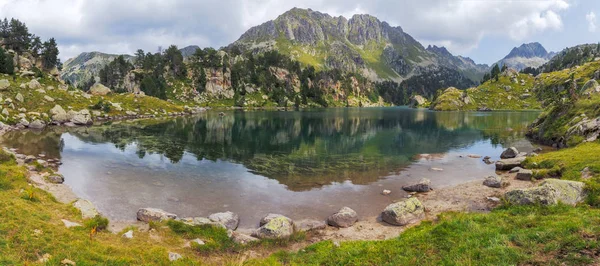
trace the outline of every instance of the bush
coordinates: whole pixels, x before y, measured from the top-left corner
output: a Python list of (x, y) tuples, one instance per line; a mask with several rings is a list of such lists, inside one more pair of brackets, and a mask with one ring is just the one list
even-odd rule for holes
[(111, 104), (107, 103), (104, 102), (103, 99), (101, 99), (95, 104), (90, 106), (90, 109), (97, 110), (101, 110), (106, 113), (107, 113), (111, 111)]
[(85, 226), (86, 228), (92, 230), (90, 229), (96, 228), (96, 232), (97, 230), (98, 232), (104, 230), (108, 227), (109, 221), (108, 219), (99, 215), (98, 215), (93, 218), (85, 222)]

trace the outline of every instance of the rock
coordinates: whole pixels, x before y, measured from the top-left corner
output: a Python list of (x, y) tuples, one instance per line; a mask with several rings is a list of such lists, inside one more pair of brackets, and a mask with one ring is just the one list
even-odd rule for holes
[(418, 95), (411, 96), (409, 105), (411, 108), (415, 108), (424, 107), (427, 103), (427, 99), (422, 96)]
[(467, 157), (472, 158), (481, 158), (482, 156), (474, 154), (470, 154), (468, 155), (467, 156)]
[(30, 123), (23, 117), (19, 122), (18, 125), (20, 125), (24, 127), (28, 127)]
[(294, 224), (297, 231), (304, 232), (312, 231), (321, 230), (325, 229), (327, 225), (325, 221), (314, 220), (308, 219), (298, 221), (294, 221)]
[[(594, 79), (589, 79), (591, 80), (587, 81), (579, 91), (579, 93), (583, 93), (583, 95), (588, 95), (600, 92), (600, 84)], [(0, 87), (1, 89), (1, 85)]]
[(383, 190), (382, 193), (383, 195), (387, 195), (391, 194), (391, 191), (389, 190)]
[(169, 252), (168, 257), (169, 255), (169, 261), (175, 261), (179, 260), (183, 258), (180, 254), (172, 252)]
[(330, 225), (336, 227), (346, 228), (351, 226), (358, 221), (358, 216), (356, 212), (350, 208), (348, 207), (343, 207), (337, 212), (328, 217), (327, 222)]
[(68, 259), (64, 259), (61, 261), (61, 265), (67, 265), (76, 266), (76, 263), (73, 261)]
[(176, 214), (169, 213), (163, 210), (154, 208), (142, 208), (137, 211), (137, 220), (145, 222), (169, 220), (177, 218)]
[(259, 221), (259, 226), (262, 226), (266, 224), (270, 221), (276, 218), (280, 217), (284, 217), (289, 219), (289, 218), (285, 216), (280, 214), (275, 214), (271, 213), (269, 214), (268, 214)]
[(31, 71), (21, 71), (20, 73), (20, 77), (33, 76), (35, 76), (35, 73)]
[(486, 197), (487, 200), (495, 203), (499, 203), (501, 200), (500, 198), (494, 197)]
[(4, 79), (3, 79), (1, 80), (0, 81), (0, 91), (2, 91), (8, 89), (10, 86), (10, 82), (8, 80)]
[(496, 162), (495, 167), (496, 165), (496, 170), (508, 170), (521, 166), (521, 163), (527, 158), (525, 157), (518, 157), (514, 158), (508, 159), (503, 159)]
[(532, 170), (522, 169), (517, 172), (516, 179), (521, 180), (527, 181), (531, 181), (533, 176), (533, 172)]
[(403, 190), (410, 192), (429, 192), (431, 189), (431, 182), (429, 179), (425, 178), (423, 178), (416, 184), (411, 185), (403, 186)]
[(588, 179), (592, 177), (593, 177), (593, 173), (590, 171), (589, 167), (585, 167), (581, 172), (581, 178), (584, 179)]
[(128, 239), (132, 239), (133, 237), (133, 230), (130, 230), (128, 231), (121, 236)]
[(49, 262), (52, 257), (50, 254), (46, 253), (36, 262), (43, 264), (47, 263), (48, 262)]
[(493, 188), (502, 188), (505, 184), (500, 176), (499, 176), (493, 175), (495, 176), (490, 176), (485, 179), (483, 183), (483, 185)]
[(109, 88), (100, 83), (95, 83), (89, 90), (89, 94), (99, 96), (104, 96), (110, 93), (111, 91)]
[(586, 195), (584, 188), (585, 184), (581, 182), (555, 179), (548, 179), (539, 186), (537, 187), (526, 189), (520, 189), (507, 192), (505, 195), (506, 200), (513, 204), (520, 205), (538, 204), (547, 205), (552, 205), (560, 202), (571, 205), (575, 205), (578, 203), (583, 201)]
[(91, 219), (99, 215), (99, 213), (95, 207), (90, 201), (82, 199), (78, 199), (73, 205), (75, 208), (79, 209), (84, 219)]
[(41, 84), (35, 79), (31, 80), (31, 81), (27, 83), (27, 86), (31, 89), (36, 89), (41, 88)]
[(259, 239), (251, 236), (246, 235), (241, 233), (235, 232), (231, 232), (231, 234), (230, 239), (234, 242), (238, 244), (244, 245), (248, 244), (252, 242), (259, 241)]
[(29, 124), (29, 128), (36, 129), (42, 129), (46, 126), (44, 122), (38, 119), (36, 119)]
[(65, 183), (64, 182), (64, 177), (62, 175), (56, 174), (55, 174), (48, 176), (47, 179), (50, 183), (59, 184)]
[(86, 109), (83, 109), (78, 112), (70, 110), (67, 114), (67, 116), (71, 122), (77, 125), (89, 125), (93, 123), (90, 112)]
[(521, 170), (523, 169), (520, 167), (515, 167), (513, 168), (510, 170), (509, 169), (509, 173), (516, 173), (520, 171)]
[(483, 107), (479, 107), (477, 110), (477, 111), (482, 112), (490, 112), (493, 110), (488, 107), (483, 106), (485, 107)]
[(65, 111), (60, 105), (55, 105), (50, 111), (50, 116), (53, 122), (58, 123), (63, 123), (69, 121), (69, 119), (66, 112)]
[(489, 165), (489, 164), (493, 164), (494, 162), (495, 161), (491, 160), (491, 157), (487, 156), (486, 155), (483, 159), (483, 162)]
[(182, 219), (183, 222), (190, 225), (211, 225), (217, 227), (221, 227), (225, 229), (228, 229), (223, 224), (216, 222), (210, 220), (210, 219), (203, 217), (195, 217), (193, 218), (186, 218)]
[(269, 221), (263, 225), (254, 232), (253, 232), (252, 236), (261, 239), (281, 239), (290, 237), (294, 231), (294, 226), (293, 222), (290, 218), (281, 215), (274, 217), (274, 216), (262, 218), (261, 223), (264, 219)]
[(53, 102), (55, 101), (54, 98), (51, 97), (47, 95), (45, 95), (44, 98), (45, 101), (49, 102)]
[(216, 213), (212, 214), (208, 217), (211, 221), (220, 223), (224, 225), (227, 229), (232, 230), (236, 230), (239, 224), (239, 216), (232, 212), (228, 211), (226, 212)]
[(406, 200), (394, 203), (387, 206), (384, 210), (381, 215), (383, 221), (389, 224), (394, 225), (403, 226), (409, 224), (414, 223), (424, 218), (424, 207), (420, 201), (416, 198), (411, 198)]
[(22, 94), (20, 93), (19, 93), (15, 96), (15, 100), (16, 100), (22, 103), (23, 101), (24, 103), (24, 98)]
[(501, 159), (505, 159), (514, 158), (518, 156), (519, 155), (519, 151), (514, 147), (511, 147), (502, 152), (502, 153), (500, 157)]
[(76, 227), (81, 227), (82, 225), (78, 223), (73, 222), (63, 219), (61, 219), (61, 220), (65, 226), (65, 227), (69, 228)]

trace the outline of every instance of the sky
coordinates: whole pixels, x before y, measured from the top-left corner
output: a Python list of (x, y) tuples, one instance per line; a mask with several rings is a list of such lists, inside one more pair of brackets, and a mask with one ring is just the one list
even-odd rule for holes
[(367, 0), (157, 0), (0, 0), (0, 17), (16, 18), (26, 23), (31, 32), (45, 39), (55, 37), (59, 44), (60, 56), (63, 61), (84, 52), (97, 51), (120, 54), (125, 53), (132, 54), (139, 48), (149, 51), (157, 51), (159, 46), (164, 47), (175, 44), (181, 48), (190, 45), (222, 47), (236, 40), (249, 28), (273, 19), (293, 7), (308, 8), (335, 16), (350, 17), (354, 14), (370, 14), (394, 26), (398, 26), (426, 46), (430, 44), (447, 47), (453, 54), (471, 57), (478, 63), (492, 64), (507, 55), (513, 47), (529, 42), (539, 41), (548, 51), (557, 51), (579, 44), (600, 42), (600, 1), (594, 0)]

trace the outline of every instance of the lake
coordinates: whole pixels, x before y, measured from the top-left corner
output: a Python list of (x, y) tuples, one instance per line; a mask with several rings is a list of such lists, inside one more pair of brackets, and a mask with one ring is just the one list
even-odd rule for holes
[[(430, 178), (434, 187), (449, 186), (483, 178), (494, 173), (494, 166), (485, 164), (480, 158), (468, 158), (468, 154), (487, 155), (496, 161), (504, 147), (515, 146), (525, 152), (534, 148), (525, 136), (526, 127), (538, 116), (538, 112), (432, 112), (427, 110), (394, 107), (390, 108), (342, 108), (295, 111), (225, 111), (224, 117), (214, 110), (194, 116), (169, 119), (113, 122), (90, 127), (70, 128), (54, 127), (41, 131), (21, 131), (8, 133), (2, 137), (3, 145), (29, 155), (45, 154), (46, 158), (60, 159), (63, 163), (58, 169), (65, 177), (65, 182), (80, 197), (92, 201), (104, 215), (114, 220), (134, 220), (137, 209), (143, 207), (160, 208), (183, 217), (207, 216), (211, 213), (229, 210), (241, 216), (241, 227), (254, 227), (266, 213), (281, 213), (294, 219), (311, 218), (323, 219), (344, 205), (355, 209), (361, 217), (376, 216), (388, 204), (407, 195), (400, 187), (423, 178)], [(391, 196), (380, 195), (383, 189), (392, 190)]]

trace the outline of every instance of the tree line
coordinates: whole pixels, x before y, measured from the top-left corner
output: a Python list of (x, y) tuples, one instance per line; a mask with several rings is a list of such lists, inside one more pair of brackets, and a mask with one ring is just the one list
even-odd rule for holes
[(5, 17), (0, 23), (0, 72), (10, 74), (14, 73), (14, 62), (9, 62), (14, 60), (13, 56), (7, 50), (13, 51), (17, 58), (17, 64), (19, 57), (29, 52), (35, 58), (41, 58), (41, 65), (44, 70), (50, 70), (57, 66), (60, 69), (62, 65), (58, 57), (59, 53), (58, 46), (55, 39), (51, 38), (46, 41), (42, 42), (40, 37), (30, 33), (28, 28), (25, 23), (13, 18), (9, 20)]

